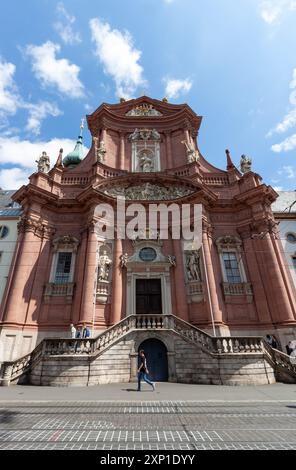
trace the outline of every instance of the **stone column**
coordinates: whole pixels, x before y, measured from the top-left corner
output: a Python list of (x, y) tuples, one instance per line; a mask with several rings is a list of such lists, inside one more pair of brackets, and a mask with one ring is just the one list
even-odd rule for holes
[(41, 314), (41, 307), (43, 303), (43, 297), (44, 283), (49, 281), (46, 277), (48, 270), (48, 261), (50, 258), (51, 242), (47, 239), (42, 239), (40, 246), (40, 252), (38, 258), (38, 262), (36, 262), (36, 268), (33, 285), (32, 286), (32, 291), (28, 305), (25, 323), (37, 323), (40, 318)]
[(106, 143), (106, 138), (107, 132), (105, 127), (103, 127), (101, 133), (101, 137), (100, 141), (104, 141), (105, 145)]
[(91, 226), (88, 232), (88, 236), (86, 254), (86, 259), (84, 276), (83, 293), (83, 297), (81, 306), (80, 317), (80, 323), (91, 323), (93, 316), (94, 289), (94, 285), (96, 270), (96, 262), (97, 241), (97, 237), (94, 228), (96, 227)]
[(124, 133), (121, 133), (120, 136), (120, 161), (119, 168), (123, 170), (125, 165), (125, 137)]
[(214, 320), (214, 323), (222, 324), (223, 322), (222, 313), (222, 309), (220, 308), (217, 290), (221, 287), (216, 283), (214, 269), (214, 263), (213, 256), (211, 256), (211, 247), (213, 251), (213, 247), (212, 244), (210, 244), (207, 232), (203, 229), (202, 238), (205, 261), (207, 272), (208, 282), (209, 286), (209, 290), (208, 295), (211, 296), (211, 300)]
[(113, 259), (112, 282), (112, 294), (111, 313), (110, 324), (112, 325), (117, 323), (121, 320), (122, 310), (122, 269), (120, 265), (120, 257), (122, 254), (122, 240), (117, 238), (114, 241), (114, 255)]
[(283, 250), (283, 246), (281, 242), (276, 238), (272, 236), (272, 241), (277, 258), (280, 269), (286, 289), (289, 299), (290, 303), (293, 313), (294, 319), (296, 319), (296, 292), (293, 280), (290, 271), (289, 267), (287, 265), (287, 261)]
[(185, 139), (188, 143), (189, 145), (191, 141), (190, 142), (190, 137), (188, 129), (184, 129), (184, 135)]
[(166, 135), (166, 146), (167, 162), (167, 166), (168, 168), (172, 168), (173, 166), (172, 147), (171, 140), (171, 135), (168, 131), (165, 135)]
[[(79, 321), (80, 316), (80, 312), (82, 308), (84, 287), (84, 275), (86, 271), (86, 259), (88, 240), (88, 234), (87, 230), (83, 230), (81, 237), (81, 242), (78, 251), (75, 274), (74, 275), (74, 279), (76, 280), (76, 284), (72, 306), (73, 306), (72, 311), (71, 321), (76, 325)], [(77, 302), (74, 301), (77, 299)]]
[(244, 239), (244, 247), (246, 259), (247, 264), (250, 276), (250, 282), (251, 282), (254, 294), (254, 302), (257, 308), (257, 312), (260, 323), (272, 323), (272, 318), (270, 314), (268, 302), (268, 297), (265, 292), (261, 274), (260, 273), (260, 269), (258, 265), (257, 255), (256, 240), (253, 240), (249, 237), (252, 235), (248, 234), (247, 238)]
[(42, 239), (34, 234), (33, 231), (30, 231), (25, 228), (26, 231), (20, 236), (20, 248), (18, 256), (16, 260), (15, 268), (12, 274), (12, 279), (8, 293), (6, 309), (4, 316), (4, 323), (24, 324), (28, 305), (31, 295), (31, 291), (33, 284), (35, 271), (37, 266), (40, 249), (42, 243)]
[(267, 275), (263, 282), (272, 284), (272, 290), (271, 305), (273, 309), (273, 318), (277, 323), (286, 322), (294, 322), (295, 320), (288, 294), (280, 268), (271, 237), (269, 233), (267, 233), (264, 238), (265, 239), (260, 240), (262, 248), (264, 263), (268, 271)]
[(186, 289), (184, 268), (183, 255), (181, 247), (181, 240), (173, 239), (172, 242), (173, 242), (174, 254), (176, 257), (176, 268), (174, 269), (175, 283), (176, 298), (177, 302), (176, 303), (176, 310), (173, 309), (173, 314), (184, 320), (188, 322), (189, 321), (188, 308)]

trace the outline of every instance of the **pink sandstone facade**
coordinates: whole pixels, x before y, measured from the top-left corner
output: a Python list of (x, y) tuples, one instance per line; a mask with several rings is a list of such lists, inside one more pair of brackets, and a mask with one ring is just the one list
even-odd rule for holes
[[(242, 173), (235, 167), (227, 151), (227, 170), (216, 169), (202, 155), (198, 145), (198, 134), (202, 119), (187, 105), (177, 105), (145, 97), (113, 104), (103, 104), (86, 119), (92, 136), (92, 146), (85, 158), (80, 161), (59, 155), (57, 162), (49, 172), (39, 171), (32, 175), (28, 185), (21, 187), (12, 198), (23, 207), (17, 246), (1, 306), (0, 319), (2, 354), (0, 361), (15, 359), (30, 352), (44, 337), (68, 337), (70, 323), (77, 325), (87, 324), (97, 334), (131, 314), (172, 314), (213, 335), (213, 323), (217, 335), (256, 335), (275, 334), (283, 346), (295, 335), (296, 317), (295, 288), (286, 266), (271, 206), (278, 196), (272, 187), (265, 185), (259, 175), (250, 170)], [(140, 203), (147, 207), (153, 203), (202, 204), (202, 251), (190, 250), (183, 240), (141, 238), (137, 240), (99, 239), (96, 232), (96, 205), (104, 203), (114, 205), (117, 194), (125, 195), (129, 203)]]

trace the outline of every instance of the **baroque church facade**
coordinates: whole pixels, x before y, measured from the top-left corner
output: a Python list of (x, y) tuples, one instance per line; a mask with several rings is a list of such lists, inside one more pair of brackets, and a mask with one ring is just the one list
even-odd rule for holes
[[(130, 346), (128, 342), (120, 344), (119, 351), (127, 351), (132, 371), (125, 379), (135, 376), (135, 362), (138, 348), (145, 346), (152, 356), (156, 347), (158, 356), (167, 355), (168, 370), (155, 373), (172, 380), (179, 380), (174, 357), (179, 354), (171, 339), (164, 340), (156, 331), (155, 323), (171, 317), (215, 337), (263, 336), (273, 333), (283, 346), (296, 335), (296, 305), (295, 288), (286, 264), (271, 206), (278, 194), (252, 170), (250, 158), (242, 156), (240, 172), (233, 163), (230, 154), (226, 150), (226, 170), (216, 168), (203, 157), (198, 145), (198, 135), (202, 119), (187, 104), (177, 105), (143, 96), (134, 100), (121, 100), (119, 104), (103, 104), (92, 114), (87, 116), (87, 124), (92, 137), (92, 146), (84, 159), (82, 152), (82, 128), (73, 152), (64, 157), (62, 149), (55, 164), (51, 169), (45, 151), (39, 161), (38, 171), (29, 177), (29, 184), (20, 188), (13, 196), (13, 200), (22, 206), (22, 216), (18, 226), (18, 240), (1, 305), (0, 320), (1, 362), (14, 360), (31, 352), (45, 338), (69, 338), (69, 325), (88, 325), (95, 338), (121, 324), (130, 315), (134, 322), (146, 321), (146, 327)], [(121, 239), (115, 222), (115, 237), (98, 236), (96, 228), (100, 218), (96, 211), (98, 206), (104, 204), (114, 207), (122, 196), (129, 203), (140, 204), (148, 209), (153, 204), (197, 204), (201, 209), (201, 246), (196, 247), (172, 236), (173, 226), (169, 227), (167, 239), (148, 230), (133, 239)], [(193, 353), (177, 342), (180, 348), (180, 356), (186, 361), (186, 355)], [(125, 225), (133, 217), (126, 216)]]

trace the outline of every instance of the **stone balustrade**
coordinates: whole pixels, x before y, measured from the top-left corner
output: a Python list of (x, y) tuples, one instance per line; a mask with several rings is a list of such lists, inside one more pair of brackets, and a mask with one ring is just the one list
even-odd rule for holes
[(29, 354), (17, 360), (2, 364), (0, 375), (0, 381), (1, 385), (7, 385), (24, 375), (40, 360), (44, 357), (63, 356), (80, 356), (87, 355), (96, 358), (107, 349), (119, 341), (130, 332), (136, 330), (171, 330), (190, 343), (202, 348), (206, 352), (212, 355), (234, 356), (239, 354), (249, 355), (261, 353), (276, 367), (280, 367), (296, 377), (296, 364), (291, 363), (289, 356), (279, 351), (273, 349), (260, 337), (241, 337), (237, 336), (225, 337), (214, 337), (173, 315), (130, 315), (95, 338), (74, 339), (60, 338), (46, 338)]
[(45, 287), (44, 296), (46, 298), (48, 298), (58, 296), (65, 296), (68, 298), (72, 299), (74, 291), (74, 283), (56, 284), (58, 283), (47, 283)]
[(251, 295), (253, 294), (252, 287), (250, 283), (223, 283), (223, 288), (225, 296), (226, 295)]

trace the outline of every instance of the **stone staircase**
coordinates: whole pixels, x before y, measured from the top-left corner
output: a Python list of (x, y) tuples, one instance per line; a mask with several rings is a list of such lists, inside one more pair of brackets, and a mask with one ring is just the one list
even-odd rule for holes
[[(14, 361), (2, 363), (0, 374), (0, 385), (6, 386), (16, 383), (27, 383), (32, 370), (38, 370), (38, 364), (46, 360), (59, 361), (63, 360), (68, 361), (86, 358), (81, 364), (91, 364), (110, 349), (122, 341), (133, 332), (155, 332), (159, 334), (171, 333), (178, 337), (195, 349), (216, 361), (214, 366), (209, 363), (211, 367), (220, 367), (219, 376), (231, 377), (232, 372), (238, 374), (237, 370), (241, 367), (241, 369), (252, 368), (252, 361), (258, 363), (258, 358), (264, 360), (261, 369), (266, 368), (267, 362), (273, 370), (276, 380), (296, 383), (296, 365), (292, 363), (289, 356), (270, 347), (261, 337), (251, 336), (214, 337), (173, 315), (130, 315), (94, 338), (80, 339), (53, 338), (45, 339), (30, 353)], [(216, 378), (212, 383), (218, 383)], [(253, 383), (250, 379), (247, 383)]]

